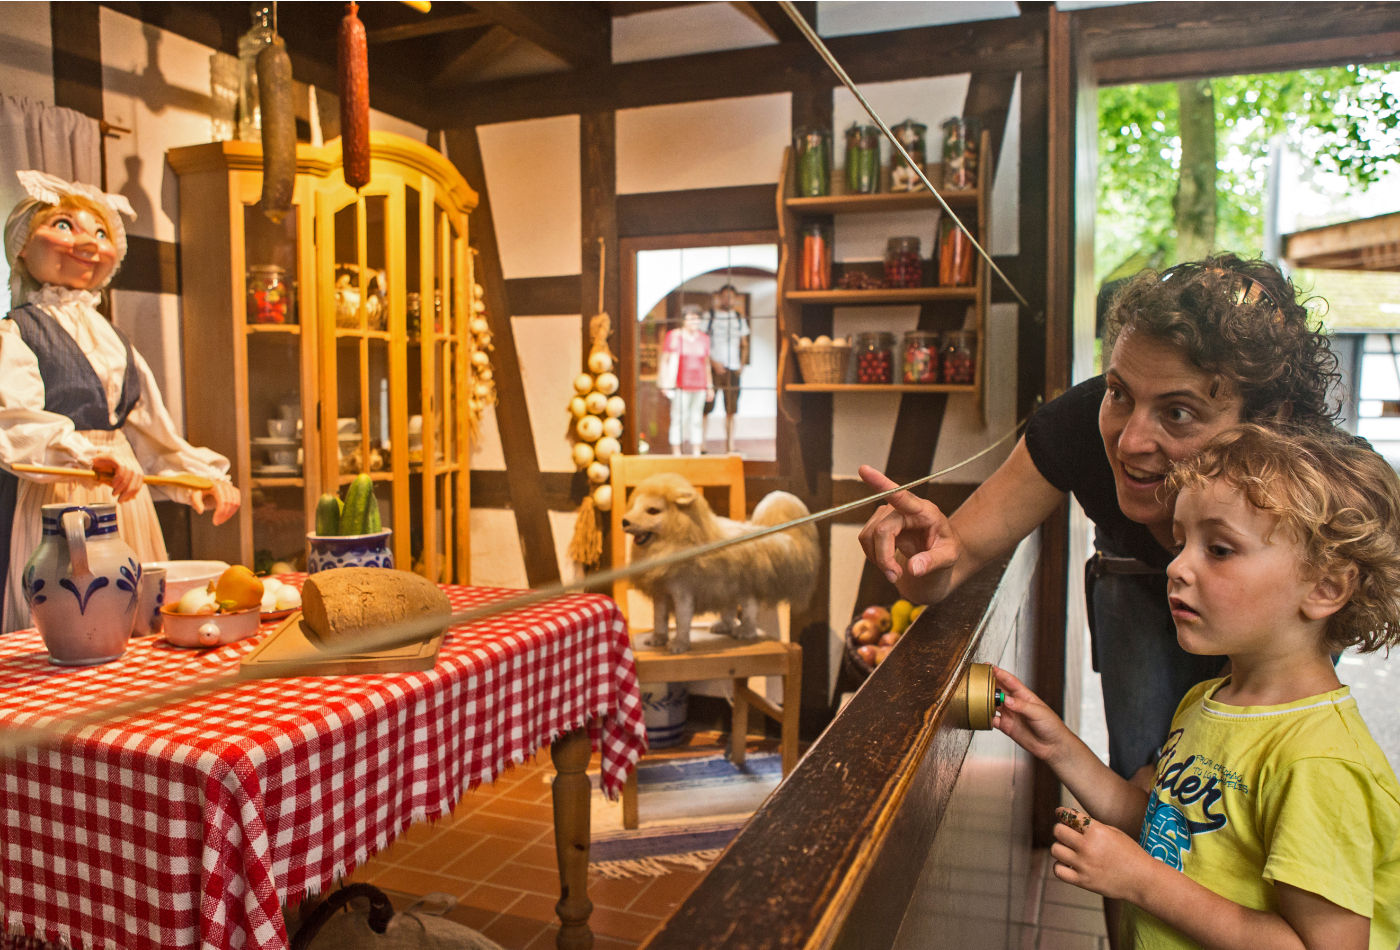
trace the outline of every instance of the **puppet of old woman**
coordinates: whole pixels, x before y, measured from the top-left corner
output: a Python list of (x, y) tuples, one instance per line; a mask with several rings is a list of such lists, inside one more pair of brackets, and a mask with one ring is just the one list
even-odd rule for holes
[[(96, 309), (101, 295), (126, 253), (126, 235), (120, 215), (135, 216), (126, 198), (36, 171), (21, 171), (18, 176), (28, 196), (12, 210), (5, 228), (5, 252), (11, 268), (12, 309), (0, 323), (0, 578), (4, 578), (3, 631), (30, 626), (20, 583), (23, 566), (40, 540), (40, 506), (51, 503), (117, 502), (119, 533), (143, 562), (166, 559), (166, 547), (144, 475), (187, 472), (213, 479), (213, 490), (160, 489), (200, 513), (212, 506), (214, 524), (225, 522), (239, 508), (240, 494), (228, 478), (229, 460), (208, 449), (192, 446), (177, 432), (149, 367), (124, 335)], [(101, 482), (46, 475), (15, 475), (10, 467), (18, 463), (95, 470), (104, 477)]]

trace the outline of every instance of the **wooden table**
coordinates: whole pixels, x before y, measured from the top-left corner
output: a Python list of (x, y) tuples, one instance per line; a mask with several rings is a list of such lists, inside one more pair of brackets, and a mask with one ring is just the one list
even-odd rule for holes
[[(79, 947), (223, 948), (237, 945), (279, 950), (289, 941), (279, 909), (322, 891), (417, 821), (448, 815), (461, 795), (550, 744), (560, 777), (555, 784), (556, 839), (561, 879), (560, 947), (591, 945), (586, 884), (590, 748), (601, 752), (603, 789), (614, 797), (645, 746), (645, 730), (626, 625), (613, 600), (597, 595), (570, 595), (450, 629), (434, 668), (423, 672), (249, 680), (70, 734), (60, 742), (0, 760), (0, 919), (4, 929)], [(0, 636), (0, 730), (42, 724), (55, 715), (87, 711), (232, 673), (275, 624), (266, 624), (259, 637), (209, 651), (176, 648), (158, 637), (132, 641), (121, 660), (91, 668), (51, 666), (37, 631)], [(508, 597), (515, 591), (446, 586), (455, 612)]]

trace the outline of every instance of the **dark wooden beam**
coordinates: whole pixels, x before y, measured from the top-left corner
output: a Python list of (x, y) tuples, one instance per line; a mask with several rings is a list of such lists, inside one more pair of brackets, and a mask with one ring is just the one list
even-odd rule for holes
[(367, 30), (367, 42), (371, 45), (390, 43), (453, 32), (470, 30), (491, 25), (494, 21), (489, 17), (480, 13), (449, 14), (438, 18)]
[(497, 23), (576, 68), (597, 67), (608, 63), (611, 55), (611, 19), (605, 11), (590, 3), (526, 2), (501, 2), (481, 3), (478, 9)]
[[(617, 109), (703, 100), (791, 92), (796, 85), (813, 82), (828, 93), (839, 81), (805, 40), (781, 44), (577, 70), (564, 81), (558, 76), (535, 76), (475, 84), (462, 88), (458, 97), (443, 99), (438, 124), (463, 126), (593, 111), (605, 107)], [(963, 73), (995, 63), (1000, 70), (1013, 71), (1044, 66), (1044, 34), (1011, 19), (831, 39), (827, 45), (857, 83)]]
[(99, 4), (86, 2), (50, 4), (55, 105), (73, 110), (99, 120), (103, 118), (102, 67)]
[(555, 315), (573, 313), (578, 305), (580, 275), (559, 275), (544, 277), (508, 279), (505, 283), (511, 304), (512, 315), (518, 317)]
[[(1157, 81), (1161, 78), (1288, 69), (1345, 62), (1356, 62), (1376, 56), (1386, 60), (1398, 54), (1390, 40), (1375, 48), (1373, 39), (1400, 31), (1400, 9), (1387, 2), (1332, 2), (1304, 3), (1282, 2), (1223, 3), (1195, 2), (1127, 4), (1074, 11), (1074, 24), (1089, 57), (1098, 63), (1121, 62), (1109, 71), (1112, 81)], [(1311, 56), (1306, 48), (1345, 38), (1321, 60)], [(1271, 47), (1274, 55), (1262, 54)]]
[(472, 216), (472, 231), (478, 252), (477, 281), (484, 286), (486, 300), (491, 302), (487, 312), (495, 346), (493, 358), (498, 397), (496, 415), (509, 482), (509, 507), (515, 514), (529, 586), (538, 588), (559, 581), (559, 571), (526, 398), (520, 371), (519, 352), (513, 336), (511, 304), (502, 271), (488, 184), (479, 142), (475, 131), (448, 130), (446, 136), (449, 156), (479, 193), (480, 201)]
[[(741, 0), (731, 0), (730, 5), (762, 28), (774, 39), (780, 42), (797, 41), (802, 40), (802, 34), (798, 27), (777, 2), (741, 2)], [(801, 2), (793, 5), (808, 24), (815, 23), (816, 13), (816, 2)]]
[(460, 51), (448, 59), (431, 83), (435, 86), (448, 86), (459, 85), (474, 76), (482, 66), (500, 55), (517, 42), (517, 37), (504, 27), (497, 25), (490, 28), (473, 40), (464, 44)]
[(672, 192), (658, 192), (618, 196), (616, 202), (617, 232), (626, 237), (645, 237), (659, 235), (716, 232), (767, 230), (777, 229), (773, 185), (754, 185)]
[(603, 311), (612, 315), (609, 346), (615, 356), (622, 357), (620, 326), (621, 308), (619, 258), (620, 254), (616, 183), (616, 118), (611, 111), (586, 113), (580, 117), (580, 137), (581, 279), (577, 286), (577, 302), (583, 317), (581, 328), (583, 351), (586, 359), (591, 343), (590, 323), (595, 314)]

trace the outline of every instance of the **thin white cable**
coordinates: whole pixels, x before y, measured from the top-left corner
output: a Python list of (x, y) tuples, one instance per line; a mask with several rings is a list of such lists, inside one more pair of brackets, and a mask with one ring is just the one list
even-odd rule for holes
[(978, 253), (1024, 307), (1030, 308), (1030, 304), (994, 261), (991, 255), (983, 248), (927, 177), (922, 167), (916, 163), (883, 119), (874, 109), (821, 39), (789, 0), (779, 0), (779, 5), (788, 15), (822, 58), (851, 93), (908, 165), (934, 196), (944, 211), (954, 223), (967, 237)]
[[(738, 544), (840, 515), (934, 481), (985, 456), (1018, 433), (1025, 419), (985, 448), (945, 468), (899, 486), (793, 520), (691, 548), (666, 557), (656, 558), (590, 575), (573, 582), (561, 583), (456, 613), (409, 620), (346, 641), (336, 641), (318, 648), (315, 657), (308, 657), (302, 666), (289, 662), (284, 676), (298, 676), (298, 669), (310, 674), (327, 659), (400, 647), (421, 642), (448, 627), (467, 624), (566, 595), (610, 588), (615, 581), (680, 563)], [(10, 726), (0, 737), (0, 760), (16, 756), (25, 749), (53, 742), (80, 730), (109, 726), (119, 719), (138, 716), (177, 701), (184, 701), (248, 682), (236, 673), (172, 687), (164, 691), (66, 716), (45, 717), (30, 724)]]

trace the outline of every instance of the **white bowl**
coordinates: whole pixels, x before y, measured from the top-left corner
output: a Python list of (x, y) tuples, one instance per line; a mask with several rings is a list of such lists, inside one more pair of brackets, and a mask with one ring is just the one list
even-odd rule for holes
[(166, 572), (166, 589), (164, 602), (171, 605), (176, 604), (184, 593), (193, 588), (205, 586), (216, 579), (230, 566), (227, 562), (214, 560), (172, 560), (150, 562), (142, 566), (164, 568)]
[(297, 422), (294, 418), (290, 419), (277, 418), (268, 420), (268, 432), (271, 438), (288, 439), (296, 436)]
[(261, 614), (259, 606), (232, 613), (186, 614), (175, 612), (171, 603), (161, 608), (163, 636), (172, 644), (183, 647), (204, 648), (231, 643), (250, 637), (258, 632)]

